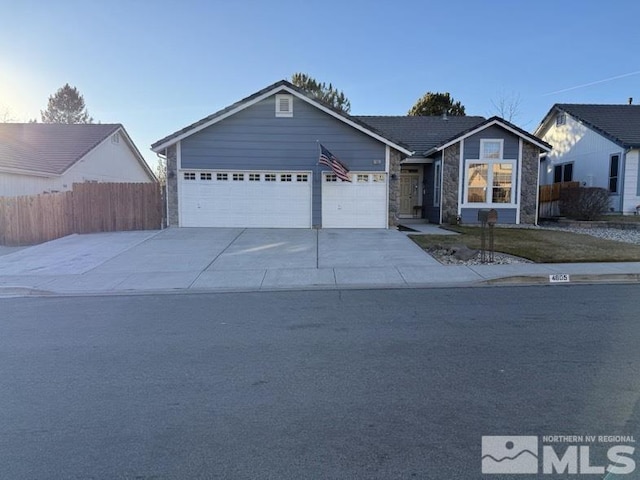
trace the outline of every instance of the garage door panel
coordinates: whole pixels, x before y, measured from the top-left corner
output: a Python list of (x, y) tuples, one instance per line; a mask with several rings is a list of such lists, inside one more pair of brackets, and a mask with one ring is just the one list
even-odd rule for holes
[[(380, 174), (368, 174), (360, 172), (352, 174), (353, 181), (351, 183), (338, 181), (327, 181), (327, 176), (323, 174), (322, 183), (322, 224), (324, 228), (387, 228), (387, 190), (386, 175)], [(367, 178), (367, 181), (356, 181), (360, 178)], [(375, 177), (379, 181), (373, 181)]]
[[(183, 175), (179, 186), (180, 206), (180, 226), (272, 228), (311, 228), (311, 182), (296, 181), (296, 174), (291, 174), (292, 182), (281, 181), (280, 172), (276, 173), (276, 181), (266, 182), (264, 173), (260, 173), (260, 181), (249, 181), (249, 173), (254, 177), (258, 172), (235, 172), (227, 174), (227, 180), (218, 180), (216, 172), (212, 172), (212, 180), (201, 180), (198, 174), (195, 180), (186, 180)], [(239, 174), (235, 177), (243, 179), (233, 180), (233, 173)], [(311, 174), (305, 172), (309, 179)]]

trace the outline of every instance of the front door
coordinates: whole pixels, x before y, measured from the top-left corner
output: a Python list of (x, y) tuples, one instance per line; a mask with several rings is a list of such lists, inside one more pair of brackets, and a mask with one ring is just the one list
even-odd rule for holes
[(419, 205), (419, 174), (408, 174), (400, 173), (400, 215), (414, 215), (414, 207)]

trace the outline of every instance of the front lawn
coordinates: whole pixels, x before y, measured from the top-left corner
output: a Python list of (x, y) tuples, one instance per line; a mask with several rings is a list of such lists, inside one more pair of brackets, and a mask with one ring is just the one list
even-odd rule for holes
[[(507, 228), (494, 227), (495, 251), (529, 259), (537, 263), (605, 262), (640, 261), (640, 246), (636, 245), (597, 238), (590, 235), (551, 230)], [(424, 249), (428, 250), (436, 246), (466, 245), (470, 248), (479, 249), (481, 244), (481, 231), (479, 227), (457, 226), (447, 228), (461, 235), (410, 235), (411, 239)]]

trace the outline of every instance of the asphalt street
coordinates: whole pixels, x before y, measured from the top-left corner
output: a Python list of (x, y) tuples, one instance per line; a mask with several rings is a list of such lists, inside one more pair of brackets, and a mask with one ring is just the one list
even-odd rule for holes
[[(507, 478), (481, 474), (481, 438), (485, 435), (640, 435), (640, 288), (636, 285), (557, 286), (444, 289), (354, 290), (0, 299), (0, 479), (452, 479)], [(603, 446), (593, 446), (591, 463), (607, 463)], [(542, 477), (517, 474), (518, 479)]]

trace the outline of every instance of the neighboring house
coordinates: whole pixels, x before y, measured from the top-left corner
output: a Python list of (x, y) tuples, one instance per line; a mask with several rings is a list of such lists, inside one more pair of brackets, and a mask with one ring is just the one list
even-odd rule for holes
[(85, 124), (69, 125), (65, 124), (9, 123), (0, 123), (0, 196), (18, 196), (71, 190), (73, 183), (92, 182), (156, 182), (156, 178), (121, 124)]
[(635, 213), (640, 201), (640, 105), (555, 104), (549, 111), (535, 132), (541, 138), (552, 145), (553, 149), (544, 159), (541, 165), (540, 184), (549, 184), (576, 180), (585, 186), (607, 188), (610, 193), (610, 205), (612, 212)]
[[(386, 228), (400, 223), (403, 217), (421, 217), (438, 224), (461, 215), (463, 222), (476, 223), (478, 210), (482, 208), (497, 208), (501, 223), (534, 223), (536, 219), (537, 183), (540, 151), (549, 151), (549, 146), (535, 137), (499, 118), (465, 117), (362, 117), (346, 115), (309, 96), (287, 81), (280, 81), (153, 144), (152, 150), (167, 159), (167, 210), (169, 226), (265, 227)], [(350, 169), (351, 182), (339, 181), (329, 167), (318, 164), (321, 143)]]

